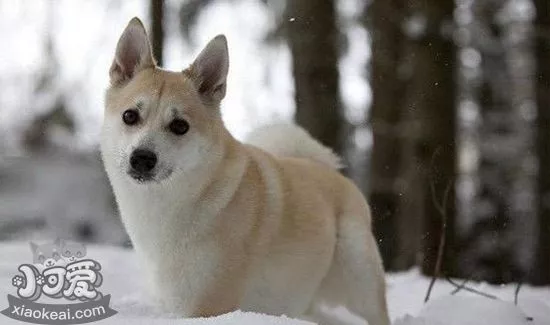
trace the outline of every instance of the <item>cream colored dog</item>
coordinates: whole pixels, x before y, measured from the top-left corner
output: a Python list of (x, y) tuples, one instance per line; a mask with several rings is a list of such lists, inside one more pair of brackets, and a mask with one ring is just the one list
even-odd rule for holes
[(255, 146), (236, 141), (225, 128), (220, 115), (219, 105), (225, 94), (228, 69), (228, 51), (225, 37), (220, 35), (213, 39), (186, 70), (179, 72), (164, 71), (156, 66), (145, 30), (139, 19), (133, 18), (119, 40), (110, 72), (111, 85), (107, 91), (105, 116), (101, 144), (103, 158), (125, 226), (149, 276), (154, 294), (164, 308), (187, 317), (217, 315), (238, 309), (308, 318), (320, 303), (344, 306), (367, 320), (372, 325), (389, 324), (386, 307), (384, 275), (376, 243), (371, 232), (371, 218), (368, 205), (359, 190), (347, 179), (337, 172), (338, 159), (330, 150), (322, 146), (297, 126), (272, 126), (256, 131), (251, 138)]

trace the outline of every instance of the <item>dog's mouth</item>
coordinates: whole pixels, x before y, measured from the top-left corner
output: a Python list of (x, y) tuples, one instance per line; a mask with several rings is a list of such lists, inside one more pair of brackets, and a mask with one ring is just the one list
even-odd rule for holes
[(131, 178), (135, 180), (139, 183), (146, 183), (151, 181), (154, 179), (155, 175), (154, 173), (141, 173), (134, 170), (130, 170), (129, 169), (128, 174)]
[(127, 173), (129, 176), (139, 184), (145, 184), (153, 182), (158, 183), (159, 183), (167, 178), (172, 174), (172, 170), (166, 170), (165, 172), (159, 173), (151, 173), (153, 172), (144, 173), (138, 172), (134, 170), (130, 169)]

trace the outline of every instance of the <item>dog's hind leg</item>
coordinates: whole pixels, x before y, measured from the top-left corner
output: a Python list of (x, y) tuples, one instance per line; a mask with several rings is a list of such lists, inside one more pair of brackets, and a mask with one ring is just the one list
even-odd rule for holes
[(386, 303), (384, 271), (376, 242), (371, 232), (369, 208), (366, 208), (362, 215), (341, 215), (338, 224), (338, 236), (334, 262), (340, 274), (340, 282), (343, 287), (343, 302), (350, 311), (367, 320), (370, 325), (390, 325)]

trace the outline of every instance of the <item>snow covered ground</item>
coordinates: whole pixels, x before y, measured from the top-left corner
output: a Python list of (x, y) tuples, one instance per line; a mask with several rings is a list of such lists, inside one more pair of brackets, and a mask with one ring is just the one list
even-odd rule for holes
[[(518, 306), (514, 306), (514, 297), (515, 285), (493, 286), (481, 283), (468, 283), (467, 286), (496, 296), (498, 300), (489, 299), (462, 290), (454, 296), (450, 294), (455, 288), (445, 281), (438, 281), (435, 286), (429, 303), (424, 305), (423, 300), (429, 280), (414, 270), (408, 272), (388, 275), (388, 299), (390, 315), (395, 325), (473, 325), (482, 324), (515, 325), (519, 324), (546, 325), (550, 324), (550, 288), (535, 288), (523, 285), (519, 294)], [(104, 281), (100, 291), (112, 295), (111, 307), (119, 313), (99, 323), (103, 324), (178, 324), (191, 325), (214, 324), (262, 324), (285, 325), (312, 324), (301, 320), (250, 313), (236, 312), (209, 319), (178, 319), (158, 312), (151, 306), (142, 286), (140, 268), (131, 250), (116, 247), (102, 246), (89, 246), (87, 256), (101, 263)], [(6, 295), (16, 293), (11, 284), (12, 277), (17, 274), (19, 264), (31, 262), (32, 256), (28, 242), (5, 242), (0, 245), (0, 310), (7, 307)], [(331, 310), (331, 319), (339, 321), (343, 324), (364, 324), (342, 309)], [(0, 324), (21, 324), (21, 323), (0, 315)]]

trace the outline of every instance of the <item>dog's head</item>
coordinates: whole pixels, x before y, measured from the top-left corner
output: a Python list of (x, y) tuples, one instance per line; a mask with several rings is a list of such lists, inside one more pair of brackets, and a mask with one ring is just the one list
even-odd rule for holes
[(106, 94), (104, 120), (101, 143), (103, 156), (108, 172), (123, 176), (141, 184), (153, 182), (159, 183), (167, 179), (190, 173), (216, 153), (225, 133), (218, 106), (225, 95), (228, 69), (228, 51), (225, 37), (220, 35), (211, 40), (188, 68), (179, 72), (173, 72), (160, 69), (153, 58), (150, 43), (143, 25), (139, 19), (133, 18), (119, 38), (114, 59), (109, 72), (111, 84)]

